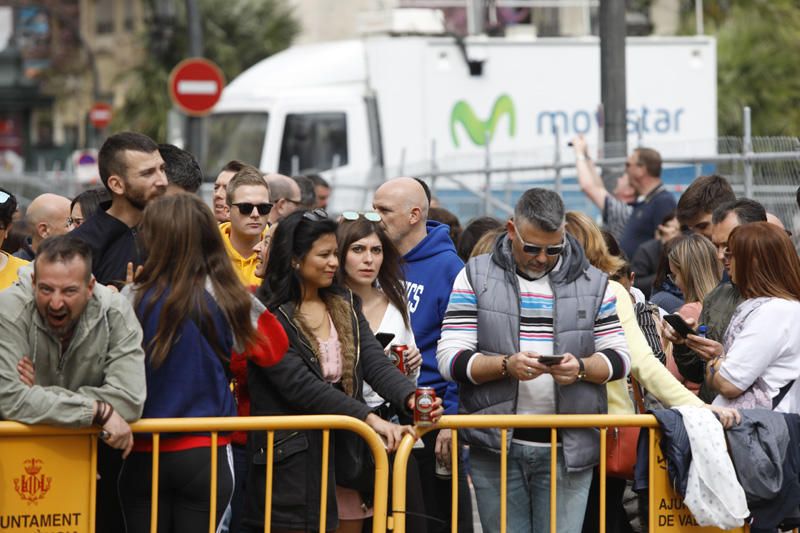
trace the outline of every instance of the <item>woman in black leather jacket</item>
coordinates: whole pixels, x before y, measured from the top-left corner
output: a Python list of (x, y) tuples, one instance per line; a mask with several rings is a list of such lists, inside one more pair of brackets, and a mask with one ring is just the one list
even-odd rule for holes
[[(371, 412), (361, 397), (363, 379), (392, 404), (413, 410), (415, 387), (387, 358), (360, 310), (360, 304), (350, 291), (333, 286), (334, 275), (338, 267), (336, 232), (337, 224), (328, 218), (323, 210), (296, 212), (281, 221), (271, 240), (266, 278), (270, 295), (267, 305), (277, 316), (289, 337), (289, 350), (279, 362), (269, 367), (260, 367), (251, 361), (248, 371), (252, 415), (331, 414), (349, 415), (364, 421), (382, 436), (390, 453), (396, 448), (405, 433), (413, 434), (413, 428), (390, 423)], [(298, 531), (317, 530), (319, 521), (320, 485), (322, 435), (320, 431), (279, 431), (275, 433), (273, 482), (272, 531)], [(248, 443), (252, 461), (248, 482), (246, 524), (263, 528), (266, 436), (264, 432), (252, 432)], [(351, 506), (353, 497), (336, 486), (332, 451), (329, 470), (327, 531), (337, 528), (337, 504)], [(435, 413), (437, 419), (443, 411), (437, 402)]]

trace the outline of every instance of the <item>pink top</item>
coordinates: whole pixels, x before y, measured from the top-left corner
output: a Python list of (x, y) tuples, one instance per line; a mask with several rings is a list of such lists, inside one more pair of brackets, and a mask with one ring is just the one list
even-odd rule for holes
[(323, 377), (328, 383), (336, 383), (340, 381), (342, 376), (342, 361), (341, 348), (337, 331), (329, 314), (328, 315), (330, 330), (329, 338), (326, 340), (317, 337), (320, 353), (320, 360)]
[[(670, 354), (667, 360), (667, 367), (676, 379), (682, 383), (687, 388), (695, 394), (699, 394), (700, 388), (700, 384), (686, 379), (680, 372), (675, 361), (671, 354)], [(682, 316), (683, 319), (691, 318), (699, 322), (699, 317), (702, 311), (702, 302), (693, 302), (684, 305), (678, 310), (678, 314)]]

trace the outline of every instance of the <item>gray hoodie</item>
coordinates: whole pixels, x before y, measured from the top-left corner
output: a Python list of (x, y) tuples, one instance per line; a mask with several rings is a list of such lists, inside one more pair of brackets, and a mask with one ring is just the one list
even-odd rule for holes
[[(76, 427), (91, 426), (95, 400), (107, 401), (127, 421), (137, 420), (141, 415), (146, 393), (142, 331), (131, 305), (123, 297), (98, 283), (94, 285), (93, 294), (80, 318), (68, 349), (63, 354), (59, 339), (52, 334), (36, 308), (31, 278), (32, 266), (21, 268), (18, 283), (0, 293), (0, 418), (31, 424), (40, 423)], [(35, 386), (29, 387), (22, 382), (16, 368), (18, 363), (26, 354), (35, 364)]]

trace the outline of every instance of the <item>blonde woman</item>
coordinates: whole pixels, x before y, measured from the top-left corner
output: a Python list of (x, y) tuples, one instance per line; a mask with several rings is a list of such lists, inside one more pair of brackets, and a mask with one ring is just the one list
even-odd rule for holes
[[(687, 405), (692, 406), (705, 406), (703, 402), (678, 382), (668, 370), (656, 358), (637, 322), (632, 302), (625, 288), (617, 282), (609, 281), (617, 300), (617, 312), (630, 350), (631, 364), (631, 375), (646, 389), (663, 404), (668, 407)], [(572, 211), (566, 214), (566, 229), (584, 248), (587, 258), (592, 265), (610, 274), (615, 273), (624, 263), (623, 259), (611, 255), (599, 229), (593, 221), (583, 213)], [(626, 481), (607, 477), (607, 531), (630, 531), (622, 501)], [(628, 390), (626, 380), (618, 380), (607, 384), (608, 414), (631, 414), (635, 412)], [(583, 532), (599, 530), (597, 504), (599, 498), (597, 493), (590, 493)], [(720, 410), (714, 408), (726, 428), (739, 419), (738, 412), (730, 409)]]
[(711, 292), (720, 282), (722, 268), (713, 245), (708, 239), (698, 234), (693, 234), (676, 237), (668, 257), (669, 265), (673, 281), (681, 290), (684, 295), (685, 304), (677, 311), (685, 318), (692, 318), (697, 321), (702, 310), (702, 302), (707, 294)]

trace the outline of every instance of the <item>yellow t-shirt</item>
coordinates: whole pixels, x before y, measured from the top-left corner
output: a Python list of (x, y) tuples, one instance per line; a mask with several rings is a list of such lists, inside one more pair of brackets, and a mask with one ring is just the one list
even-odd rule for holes
[[(231, 222), (220, 223), (220, 231), (222, 236), (226, 251), (231, 259), (234, 268), (243, 284), (249, 289), (260, 286), (262, 280), (255, 275), (255, 271), (258, 264), (258, 254), (253, 252), (247, 257), (242, 257), (233, 247), (230, 241)], [(263, 238), (264, 234), (267, 230), (266, 228), (260, 237)]]
[(0, 271), (0, 290), (4, 290), (13, 284), (18, 278), (18, 269), (23, 266), (29, 264), (29, 262), (10, 255), (5, 252), (0, 252), (7, 260), (6, 265)]

